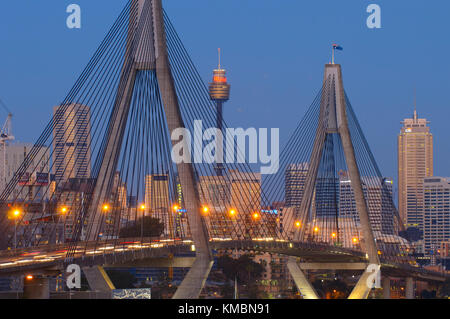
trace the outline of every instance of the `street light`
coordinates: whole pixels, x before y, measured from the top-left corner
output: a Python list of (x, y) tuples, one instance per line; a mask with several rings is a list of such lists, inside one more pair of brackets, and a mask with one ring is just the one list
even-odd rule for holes
[(352, 237), (354, 238), (352, 240), (353, 244), (357, 244), (359, 241), (360, 240), (356, 237)]
[(14, 220), (14, 249), (17, 249), (17, 222), (19, 218), (20, 218), (22, 214), (21, 210), (16, 208), (15, 210), (14, 208), (10, 214), (10, 218)]
[(110, 208), (108, 204), (104, 204), (102, 208), (104, 212), (110, 211), (109, 210)]
[[(63, 240), (65, 243), (66, 237), (66, 222), (65, 220), (62, 226), (63, 230), (62, 232)], [(61, 215), (65, 216), (68, 212), (68, 207), (64, 206), (63, 206), (60, 211)]]
[(231, 209), (229, 212), (230, 217), (234, 217), (237, 213), (235, 209)]
[(301, 222), (300, 221), (296, 221), (295, 223), (295, 227), (298, 228), (302, 227), (301, 226)]
[(261, 215), (257, 212), (255, 212), (254, 214), (253, 212), (252, 218), (256, 221), (260, 219)]
[(207, 206), (203, 206), (202, 211), (204, 215), (207, 215), (209, 211), (209, 208)]

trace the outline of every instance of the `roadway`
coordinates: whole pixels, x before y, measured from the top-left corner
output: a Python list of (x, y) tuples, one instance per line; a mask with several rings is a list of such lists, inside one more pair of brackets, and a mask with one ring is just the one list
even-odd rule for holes
[[(77, 264), (81, 266), (131, 264), (133, 261), (155, 259), (163, 257), (191, 254), (196, 250), (191, 240), (164, 240), (151, 238), (145, 239), (128, 238), (130, 239), (116, 239), (70, 244), (48, 245), (23, 249), (4, 251), (0, 251), (0, 276), (31, 273), (35, 274), (60, 273), (67, 264)], [(270, 238), (264, 238), (248, 240), (237, 240), (216, 238), (210, 240), (211, 249), (218, 251), (228, 251), (237, 250), (253, 252), (280, 254), (299, 257), (303, 263), (348, 264), (367, 264), (366, 255), (360, 251), (339, 247), (330, 246), (325, 243), (316, 243), (292, 242)], [(382, 258), (382, 272), (391, 276), (400, 277), (410, 276), (430, 281), (447, 281), (450, 277), (441, 273), (429, 271), (409, 263), (406, 258), (405, 263), (399, 263), (399, 259)], [(68, 251), (73, 252), (68, 259)]]

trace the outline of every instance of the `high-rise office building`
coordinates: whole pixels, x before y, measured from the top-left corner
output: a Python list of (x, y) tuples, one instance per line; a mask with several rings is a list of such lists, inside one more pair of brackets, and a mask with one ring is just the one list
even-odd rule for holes
[[(392, 192), (393, 180), (387, 178), (371, 177), (363, 176), (361, 179), (364, 194), (369, 211), (369, 216), (372, 228), (374, 232), (378, 232), (385, 234), (393, 235), (397, 232), (394, 224), (393, 203)], [(358, 224), (360, 223), (359, 216), (356, 206), (356, 202), (354, 198), (354, 194), (350, 179), (344, 171), (340, 176), (339, 195), (339, 217), (348, 218)]]
[[(248, 173), (237, 170), (229, 170), (229, 177), (231, 184), (231, 205), (237, 212), (237, 216), (234, 220), (236, 225), (236, 229), (240, 229), (240, 232), (244, 234), (243, 236), (247, 238), (253, 238), (261, 236), (262, 233), (268, 233), (268, 230), (261, 230), (262, 226), (266, 227), (269, 225), (259, 225), (258, 222), (262, 219), (253, 220), (252, 217), (256, 213), (261, 215), (261, 174), (257, 173)], [(260, 226), (258, 230), (257, 224)], [(241, 234), (234, 234), (238, 236)]]
[(237, 170), (231, 170), (229, 174), (231, 182), (231, 204), (233, 208), (237, 210), (239, 214), (251, 216), (252, 213), (261, 211), (261, 174), (257, 173), (249, 173), (241, 172)]
[(53, 172), (55, 175), (55, 180), (58, 187), (70, 178), (90, 178), (91, 172), (90, 135), (90, 107), (78, 104), (71, 104), (54, 107), (53, 149)]
[[(12, 191), (9, 200), (16, 200), (39, 201), (44, 197), (48, 198), (48, 193), (47, 188), (50, 181), (49, 171), (50, 167), (49, 162), (49, 147), (41, 146), (33, 160), (29, 163), (28, 168), (19, 179), (18, 184)], [(24, 143), (14, 143), (5, 145), (5, 154), (3, 154), (3, 147), (0, 151), (0, 158), (5, 160), (4, 161), (2, 169), (5, 173), (5, 179), (0, 181), (0, 192), (2, 192), (16, 173), (33, 148), (34, 144)]]
[(383, 234), (393, 235), (397, 235), (397, 230), (394, 224), (394, 216), (393, 191), (392, 193), (393, 180), (386, 178), (382, 179), (378, 177), (363, 177), (363, 188), (367, 201), (369, 212), (369, 216), (371, 223), (374, 232), (379, 232)]
[(305, 162), (306, 163), (291, 164), (286, 168), (285, 175), (285, 202), (286, 207), (300, 207), (303, 195), (305, 183), (309, 165)]
[(218, 176), (200, 176), (198, 185), (201, 204), (207, 206), (210, 212), (205, 217), (206, 224), (210, 235), (213, 236), (220, 236), (222, 235), (231, 236), (232, 224), (232, 220), (228, 217), (228, 212), (231, 208), (230, 203), (230, 186), (225, 177), (220, 175)]
[(436, 177), (424, 178), (424, 206), (423, 229), (424, 252), (428, 255), (436, 255), (438, 251), (441, 247), (442, 243), (450, 241), (450, 178)]
[(169, 189), (169, 178), (168, 174), (153, 174), (145, 176), (145, 213), (155, 218), (158, 218), (165, 226), (165, 235), (173, 235), (174, 227), (173, 223), (172, 204), (170, 200)]
[(199, 181), (199, 191), (200, 199), (201, 203), (209, 206), (209, 207), (219, 211), (225, 211), (229, 207), (230, 199), (230, 186), (225, 177), (221, 176), (200, 176)]
[[(254, 213), (261, 214), (261, 174), (241, 172), (238, 170), (229, 170), (225, 176), (200, 176), (198, 187), (200, 198), (202, 205), (207, 206), (209, 211), (205, 218), (209, 233), (213, 236), (224, 236), (228, 237), (238, 235), (234, 233), (236, 228), (245, 227), (247, 235), (252, 236), (251, 230), (252, 216)], [(229, 215), (232, 210), (235, 215)]]
[(425, 119), (419, 119), (415, 109), (413, 117), (406, 119), (402, 122), (403, 126), (398, 137), (398, 179), (399, 187), (398, 198), (399, 212), (403, 222), (409, 227), (417, 227), (422, 230), (423, 208), (423, 180), (427, 177), (433, 176), (433, 137), (427, 124), (430, 123)]
[(316, 186), (315, 185), (314, 208), (315, 216), (320, 218), (325, 217), (332, 218), (336, 218), (339, 214), (338, 207), (339, 209), (339, 179), (335, 177), (317, 177)]

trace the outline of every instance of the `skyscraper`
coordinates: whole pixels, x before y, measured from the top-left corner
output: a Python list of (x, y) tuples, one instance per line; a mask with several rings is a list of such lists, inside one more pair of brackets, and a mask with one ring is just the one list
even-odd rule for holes
[[(374, 176), (361, 176), (363, 191), (369, 211), (369, 217), (373, 231), (376, 232), (389, 235), (395, 235), (396, 231), (393, 214), (393, 203), (392, 192), (393, 180), (389, 178), (382, 178)], [(354, 198), (354, 192), (351, 186), (351, 182), (346, 171), (340, 174), (339, 197), (339, 218), (347, 218), (355, 225), (360, 223), (359, 214), (356, 207), (356, 202)]]
[[(259, 224), (252, 219), (255, 213), (261, 218), (261, 195), (261, 173), (248, 173), (237, 170), (229, 170), (229, 177), (231, 184), (231, 195), (230, 193), (232, 207), (236, 210), (237, 216), (234, 220), (236, 227), (235, 229), (239, 229), (244, 235), (242, 236), (249, 238), (254, 238), (260, 236), (261, 233), (267, 233), (267, 230), (260, 231), (262, 227), (266, 227), (271, 225), (259, 225), (260, 228), (254, 226)], [(238, 237), (241, 234), (237, 234)]]
[(450, 178), (433, 177), (424, 179), (424, 216), (423, 221), (424, 250), (426, 255), (436, 255), (438, 250), (443, 245), (441, 244), (450, 240)]
[(153, 174), (151, 175), (147, 175), (145, 179), (145, 206), (146, 214), (150, 213), (150, 217), (151, 216), (160, 220), (165, 226), (165, 235), (172, 235), (174, 230), (173, 225), (172, 204), (170, 200), (169, 189), (169, 178), (168, 174)]
[(213, 236), (217, 236), (224, 235), (231, 236), (232, 226), (232, 221), (228, 216), (228, 210), (231, 209), (230, 202), (230, 185), (224, 176), (200, 176), (198, 185), (201, 204), (205, 205), (209, 208), (210, 212), (205, 218), (209, 233)]
[(261, 211), (261, 174), (257, 173), (249, 173), (241, 172), (237, 170), (230, 170), (231, 190), (231, 203), (234, 209), (236, 209), (240, 214), (244, 214), (251, 216), (252, 213)]
[(305, 163), (291, 164), (286, 168), (285, 175), (285, 195), (286, 207), (300, 207), (302, 199), (306, 178), (308, 171), (308, 164), (306, 161)]
[(406, 119), (402, 122), (403, 126), (398, 137), (398, 181), (399, 185), (398, 200), (400, 216), (407, 227), (417, 227), (423, 230), (423, 205), (424, 201), (423, 196), (423, 180), (427, 177), (433, 176), (433, 137), (427, 124), (430, 123), (425, 119), (419, 119), (415, 109), (413, 117)]
[[(42, 197), (48, 197), (47, 187), (49, 183), (49, 148), (45, 146), (40, 146), (37, 150), (37, 154), (33, 160), (29, 162), (27, 171), (24, 171), (20, 177), (18, 185), (13, 189), (8, 200), (21, 200), (38, 201), (42, 199)], [(5, 148), (0, 149), (0, 158), (4, 160), (3, 166), (4, 172), (4, 179), (0, 181), (0, 192), (3, 192), (5, 188), (18, 171), (24, 161), (33, 149), (34, 145), (27, 143), (13, 143), (5, 145)], [(5, 150), (5, 154), (3, 154), (3, 150)]]
[(61, 182), (65, 182), (70, 178), (90, 178), (91, 170), (90, 139), (90, 107), (78, 104), (71, 104), (54, 107), (53, 149), (53, 169), (56, 183), (59, 187)]

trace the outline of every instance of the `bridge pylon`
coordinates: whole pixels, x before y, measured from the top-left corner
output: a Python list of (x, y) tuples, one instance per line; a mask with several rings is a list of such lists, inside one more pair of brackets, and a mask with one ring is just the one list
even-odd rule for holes
[[(138, 72), (151, 70), (155, 71), (170, 137), (174, 130), (184, 128), (183, 122), (169, 60), (166, 38), (162, 0), (133, 0), (127, 44), (127, 49), (119, 87), (107, 137), (106, 146), (88, 212), (88, 241), (96, 241), (104, 225), (101, 212), (103, 202), (107, 202), (109, 187), (113, 180), (122, 146), (130, 106)], [(187, 299), (198, 298), (213, 264), (213, 259), (209, 244), (206, 228), (201, 216), (201, 208), (192, 163), (177, 163), (177, 169), (188, 217), (188, 221), (193, 241), (195, 245), (196, 259), (191, 269), (173, 297), (179, 299)]]
[[(364, 241), (364, 248), (368, 264), (380, 265), (380, 261), (374, 235), (370, 222), (368, 205), (365, 198), (362, 181), (355, 154), (355, 149), (350, 132), (347, 114), (346, 99), (343, 82), (341, 66), (337, 64), (326, 64), (325, 69), (319, 114), (313, 147), (309, 162), (309, 168), (306, 176), (303, 195), (300, 204), (296, 209), (296, 214), (301, 225), (306, 225), (308, 217), (314, 198), (320, 163), (323, 156), (328, 135), (337, 134), (340, 139), (351, 185)], [(307, 283), (300, 266), (296, 265), (296, 260), (292, 257), (289, 262), (288, 267), (300, 291), (309, 298), (318, 298), (313, 288)], [(372, 273), (365, 271), (349, 297), (360, 299), (367, 298), (371, 289), (367, 284), (368, 276)], [(304, 236), (305, 228), (295, 231), (294, 240), (299, 242)], [(335, 265), (333, 269), (348, 269), (345, 264)]]

